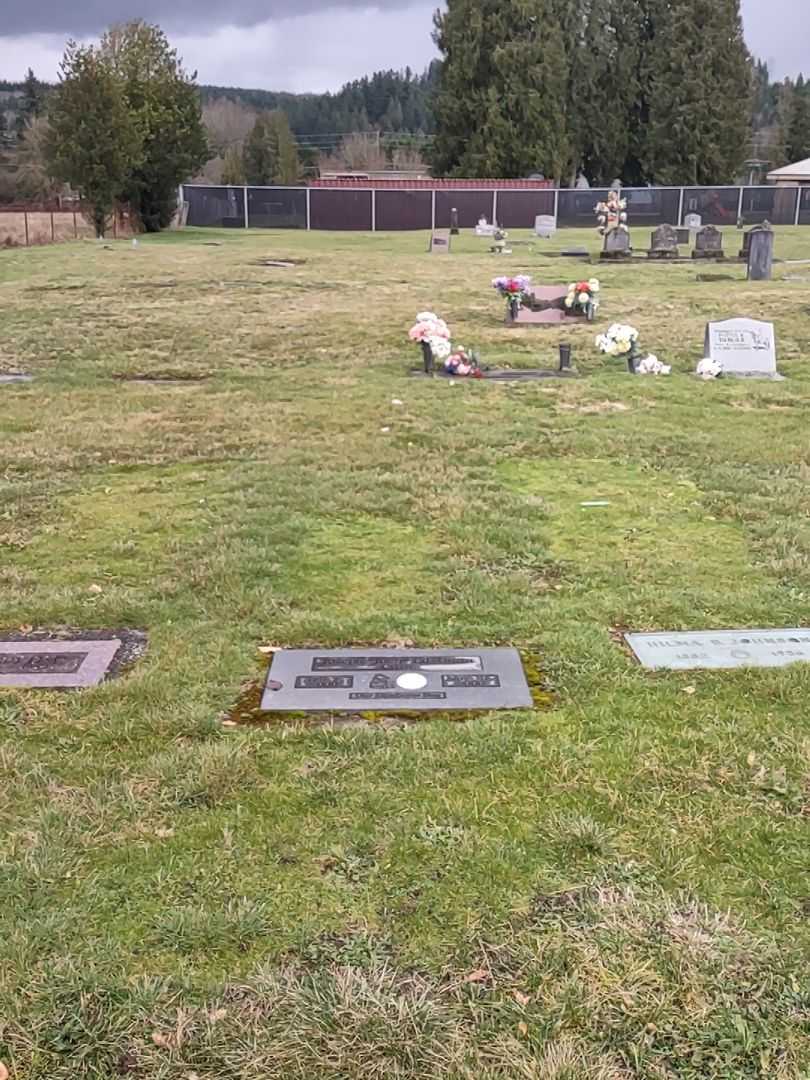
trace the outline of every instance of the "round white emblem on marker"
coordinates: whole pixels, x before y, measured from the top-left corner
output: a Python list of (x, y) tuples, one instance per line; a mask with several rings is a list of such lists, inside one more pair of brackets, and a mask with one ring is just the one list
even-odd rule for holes
[(421, 690), (427, 685), (428, 679), (423, 675), (416, 672), (407, 672), (400, 675), (396, 678), (396, 684), (400, 689), (415, 690)]

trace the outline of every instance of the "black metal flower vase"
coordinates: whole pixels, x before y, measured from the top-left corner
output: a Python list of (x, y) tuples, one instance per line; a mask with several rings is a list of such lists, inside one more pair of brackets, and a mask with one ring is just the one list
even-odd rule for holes
[(640, 358), (640, 354), (637, 349), (635, 343), (631, 347), (627, 360), (628, 368), (629, 373), (634, 375), (637, 374), (636, 363)]
[(516, 298), (510, 298), (508, 302), (508, 321), (512, 323), (517, 321), (520, 308), (520, 301)]
[(422, 341), (421, 344), (423, 355), (423, 359), (424, 373), (427, 375), (433, 375), (434, 371), (434, 358), (430, 344), (426, 341)]
[(586, 305), (585, 313), (587, 322), (590, 323), (594, 321), (596, 307), (591, 300)]

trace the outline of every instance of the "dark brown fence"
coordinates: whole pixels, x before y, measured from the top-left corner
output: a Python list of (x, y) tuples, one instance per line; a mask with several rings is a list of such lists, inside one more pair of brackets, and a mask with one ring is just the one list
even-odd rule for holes
[[(481, 188), (465, 190), (340, 187), (239, 187), (184, 185), (181, 196), (189, 205), (188, 224), (192, 226), (292, 228), (327, 230), (380, 231), (425, 230), (450, 227), (452, 209), (456, 209), (461, 228), (472, 229), (482, 216), (507, 228), (533, 228), (537, 215), (553, 215), (561, 228), (593, 226), (595, 204), (606, 197), (607, 189)], [(722, 187), (627, 188), (621, 193), (627, 200), (631, 226), (682, 225), (687, 214), (700, 214), (703, 224), (734, 225), (740, 217), (747, 226), (767, 220), (776, 225), (810, 224), (810, 188), (780, 186)]]

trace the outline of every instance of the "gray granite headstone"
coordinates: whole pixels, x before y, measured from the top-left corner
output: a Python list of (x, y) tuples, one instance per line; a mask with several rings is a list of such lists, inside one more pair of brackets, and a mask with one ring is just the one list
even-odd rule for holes
[(625, 634), (625, 639), (642, 665), (650, 669), (687, 670), (692, 669), (726, 669), (750, 667), (781, 667), (798, 662), (810, 662), (810, 630), (801, 628), (782, 629), (730, 630), (696, 632), (636, 633)]
[(431, 234), (431, 238), (429, 250), (431, 254), (449, 254), (451, 242), (450, 235), (450, 230), (436, 230)]
[(647, 254), (649, 259), (674, 259), (678, 257), (678, 231), (674, 226), (663, 224), (652, 232), (650, 248)]
[(556, 234), (557, 223), (554, 215), (537, 215), (535, 219), (535, 234), (541, 238), (551, 238)]
[(631, 257), (631, 238), (628, 230), (620, 228), (616, 228), (609, 231), (605, 234), (603, 250), (600, 257), (603, 259), (622, 259)]
[(749, 280), (771, 280), (774, 246), (774, 232), (767, 222), (751, 229), (748, 235), (749, 248), (747, 261), (748, 265), (747, 276)]
[(123, 643), (119, 637), (101, 640), (68, 640), (58, 639), (36, 640), (0, 640), (0, 687), (67, 689), (94, 686), (102, 681)]
[(779, 379), (776, 364), (776, 349), (774, 327), (772, 323), (743, 318), (734, 318), (710, 323), (706, 327), (703, 355), (721, 363), (724, 375)]
[(696, 213), (689, 213), (684, 218), (684, 226), (692, 231), (696, 231), (702, 227), (702, 216)]
[(529, 708), (533, 703), (519, 654), (512, 648), (472, 648), (468, 649), (324, 649), (282, 650), (274, 654), (261, 706), (266, 711), (297, 712), (341, 712), (485, 710), (503, 708)]
[(691, 254), (694, 259), (724, 259), (722, 233), (714, 225), (707, 225), (698, 231), (695, 242), (695, 248)]

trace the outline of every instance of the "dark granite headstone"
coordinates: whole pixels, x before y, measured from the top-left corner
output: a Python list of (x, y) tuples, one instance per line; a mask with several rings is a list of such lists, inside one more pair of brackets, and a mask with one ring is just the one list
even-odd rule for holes
[(698, 231), (695, 242), (695, 248), (692, 253), (692, 259), (724, 259), (722, 233), (714, 225), (706, 225)]
[(298, 712), (364, 712), (478, 710), (505, 708), (530, 708), (533, 703), (519, 654), (514, 648), (473, 648), (467, 649), (322, 649), (282, 650), (274, 654), (261, 706), (264, 711)]
[(457, 208), (453, 207), (450, 212), (450, 231), (451, 235), (459, 235), (459, 216)]
[(676, 227), (677, 243), (680, 245), (689, 245), (691, 242), (691, 230), (688, 228)]
[(564, 322), (580, 321), (584, 317), (578, 313), (574, 316), (564, 307), (569, 288), (564, 285), (557, 286), (531, 286), (524, 297), (524, 301), (517, 310), (515, 318), (510, 308), (507, 312), (507, 324), (513, 326), (536, 325), (558, 325)]
[(749, 231), (744, 233), (743, 238), (743, 245), (739, 252), (739, 258), (745, 260), (747, 263), (750, 249), (750, 244), (751, 232)]
[(631, 241), (629, 231), (621, 228), (617, 228), (611, 230), (605, 234), (603, 250), (600, 255), (600, 258), (606, 260), (617, 260), (631, 258)]
[(774, 233), (768, 222), (766, 222), (751, 229), (749, 236), (749, 247), (747, 276), (749, 280), (764, 281), (771, 280), (774, 248)]
[(664, 224), (655, 229), (651, 236), (651, 245), (647, 254), (649, 259), (676, 259), (678, 255), (678, 232), (676, 228), (670, 225)]

